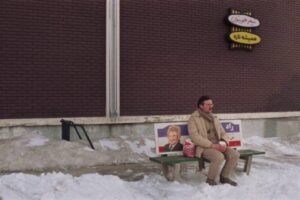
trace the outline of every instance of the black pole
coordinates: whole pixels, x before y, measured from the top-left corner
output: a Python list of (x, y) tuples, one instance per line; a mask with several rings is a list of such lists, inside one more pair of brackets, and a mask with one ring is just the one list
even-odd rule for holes
[(73, 126), (80, 140), (82, 140), (82, 138), (77, 128), (75, 127), (78, 125), (74, 124), (73, 125)]
[(92, 143), (86, 131), (82, 125), (79, 125), (83, 131), (92, 149), (96, 149), (95, 148)]

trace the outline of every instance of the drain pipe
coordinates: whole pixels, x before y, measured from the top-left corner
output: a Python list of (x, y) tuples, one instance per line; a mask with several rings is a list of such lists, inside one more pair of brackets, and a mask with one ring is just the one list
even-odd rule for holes
[(107, 0), (106, 3), (106, 117), (111, 118), (116, 118), (120, 116), (120, 12), (120, 0)]

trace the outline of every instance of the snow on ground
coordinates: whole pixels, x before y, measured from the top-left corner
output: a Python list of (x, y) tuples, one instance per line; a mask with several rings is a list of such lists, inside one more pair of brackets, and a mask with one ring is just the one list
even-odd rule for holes
[(119, 138), (105, 138), (98, 141), (94, 142), (95, 150), (91, 149), (86, 141), (77, 141), (69, 142), (62, 140), (51, 140), (41, 135), (34, 133), (29, 134), (24, 134), (13, 138), (1, 139), (0, 142), (0, 172), (25, 171), (40, 171), (52, 169), (62, 169), (86, 167), (106, 164), (135, 163), (148, 161), (148, 156), (154, 156), (154, 141), (147, 139), (136, 139), (132, 140)]
[[(0, 194), (4, 200), (160, 200), (160, 199), (182, 200), (182, 199), (195, 200), (198, 199), (206, 199), (206, 200), (224, 199), (239, 199), (248, 200), (256, 199), (256, 200), (297, 200), (300, 199), (300, 134), (284, 138), (261, 138), (261, 137), (252, 137), (245, 140), (245, 148), (253, 148), (266, 151), (266, 155), (257, 156), (253, 160), (250, 176), (246, 175), (240, 171), (240, 164), (239, 167), (232, 177), (239, 183), (238, 187), (233, 187), (228, 185), (220, 185), (212, 187), (205, 183), (207, 171), (197, 172), (192, 167), (183, 172), (183, 179), (179, 181), (169, 182), (161, 174), (154, 172), (144, 176), (144, 178), (138, 181), (127, 181), (113, 175), (101, 175), (97, 173), (85, 174), (78, 177), (62, 173), (45, 173), (40, 175), (14, 173), (0, 176)], [(120, 143), (120, 141), (106, 141), (99, 142), (98, 147), (100, 147), (102, 142), (103, 148), (118, 149), (119, 150), (123, 148), (122, 145), (130, 148), (139, 149), (138, 152), (146, 152), (145, 145), (138, 141)], [(51, 144), (51, 141), (47, 141), (40, 139), (31, 140), (24, 139), (24, 136), (15, 140), (15, 143), (10, 143), (11, 144), (36, 148), (49, 145), (56, 147), (55, 143)], [(144, 141), (145, 144), (151, 143), (151, 141)], [(10, 148), (15, 149), (17, 146), (10, 146)], [(117, 148), (117, 145), (121, 145), (120, 149)], [(14, 153), (10, 159), (14, 159)], [(3, 150), (0, 143), (0, 150)], [(51, 151), (49, 147), (48, 151)]]

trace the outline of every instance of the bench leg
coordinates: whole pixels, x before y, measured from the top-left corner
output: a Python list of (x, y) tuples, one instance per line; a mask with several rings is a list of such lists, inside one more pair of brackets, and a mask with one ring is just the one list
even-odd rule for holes
[(250, 172), (252, 161), (252, 156), (247, 156), (249, 157), (245, 158), (244, 172), (248, 175), (250, 174)]
[(174, 167), (174, 176), (175, 180), (180, 180), (181, 178), (181, 173), (180, 175), (181, 169), (181, 165), (180, 164), (176, 164), (172, 167)]
[(199, 163), (199, 171), (203, 171), (201, 170), (205, 169), (205, 161), (203, 160), (199, 160), (198, 165)]
[(169, 178), (169, 169), (168, 165), (166, 165), (162, 164), (162, 169), (164, 177), (169, 181), (170, 181)]
[(162, 168), (163, 174), (168, 181), (180, 180), (181, 176), (180, 175), (180, 164), (170, 165), (164, 165), (163, 163)]

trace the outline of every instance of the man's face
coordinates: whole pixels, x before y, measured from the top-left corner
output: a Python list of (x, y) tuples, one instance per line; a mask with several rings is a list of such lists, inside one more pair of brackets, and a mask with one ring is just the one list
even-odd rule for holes
[(200, 108), (206, 113), (212, 113), (212, 111), (214, 104), (213, 106), (213, 101), (209, 99), (209, 100), (204, 101), (203, 104), (200, 104)]
[(178, 143), (179, 138), (178, 137), (178, 133), (175, 131), (170, 131), (168, 134), (168, 138), (169, 144), (173, 145), (177, 143)]

